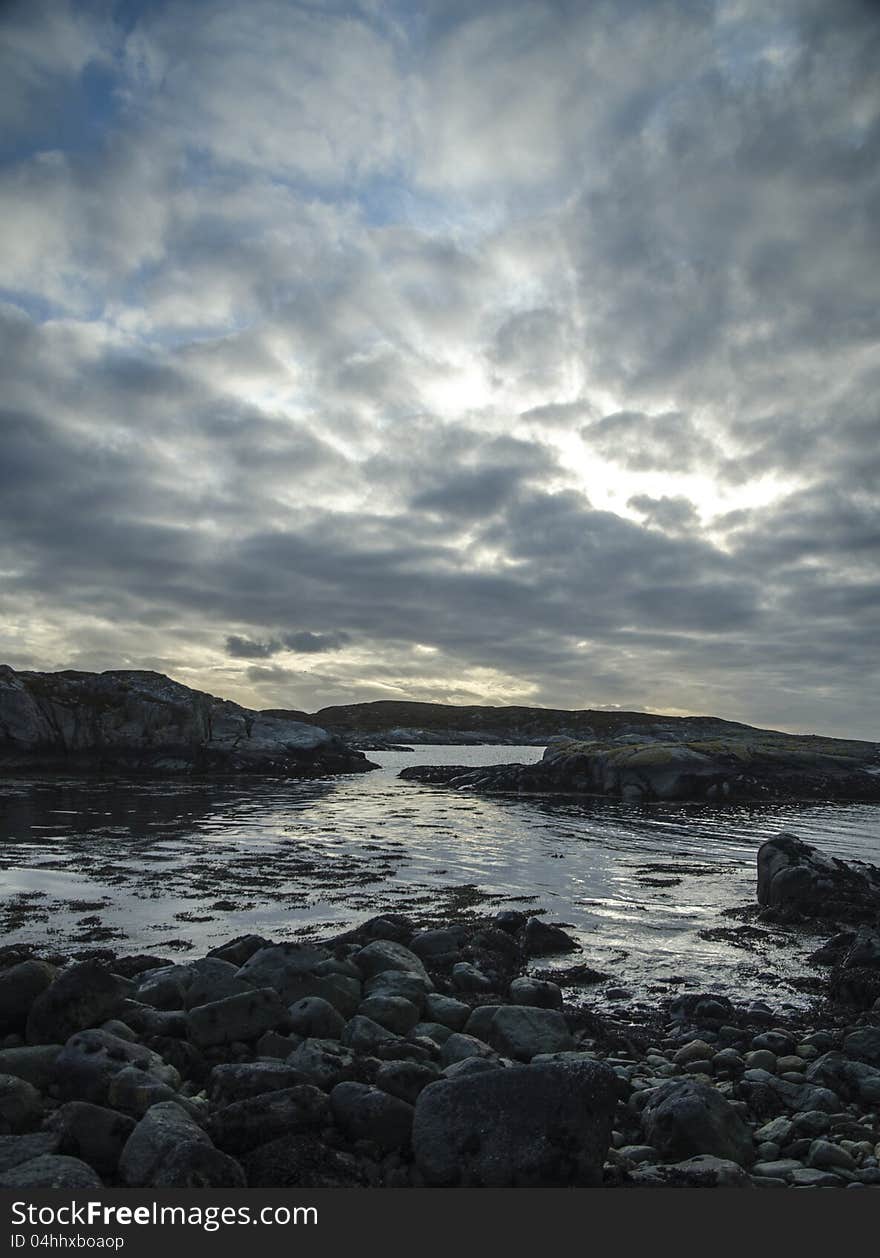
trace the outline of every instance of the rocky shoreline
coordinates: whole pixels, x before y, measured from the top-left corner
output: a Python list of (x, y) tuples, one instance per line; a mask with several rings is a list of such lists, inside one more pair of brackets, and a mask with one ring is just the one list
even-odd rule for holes
[(465, 765), (411, 765), (399, 772), (400, 779), (463, 790), (521, 794), (569, 794), (617, 798), (633, 804), (663, 801), (748, 802), (806, 800), (880, 801), (880, 744), (753, 731), (734, 735), (678, 741), (655, 740), (632, 734), (609, 741), (580, 742), (559, 737), (548, 745), (541, 760), (533, 764), (499, 764), (477, 768)]
[(598, 1013), (588, 994), (600, 976), (573, 956), (579, 946), (560, 927), (516, 911), (426, 926), (391, 913), (323, 942), (274, 943), (254, 935), (236, 939), (187, 964), (96, 949), (62, 957), (11, 944), (0, 952), (0, 1188), (530, 1186), (857, 1187), (880, 1186), (880, 870), (828, 857), (791, 836), (779, 836), (758, 850), (758, 916), (786, 930), (819, 920), (831, 936), (813, 963), (827, 975), (822, 994), (807, 1012), (782, 1015), (762, 1000), (740, 1005), (715, 992), (682, 991), (645, 1008)]

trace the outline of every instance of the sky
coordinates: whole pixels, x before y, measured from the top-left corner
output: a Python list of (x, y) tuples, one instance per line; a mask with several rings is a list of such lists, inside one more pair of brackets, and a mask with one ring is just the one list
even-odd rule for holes
[(307, 709), (377, 698), (704, 713), (775, 728), (880, 739), (880, 5), (844, 0), (318, 0), (5, 0), (0, 16), (0, 660), (16, 668), (152, 669), (250, 706)]

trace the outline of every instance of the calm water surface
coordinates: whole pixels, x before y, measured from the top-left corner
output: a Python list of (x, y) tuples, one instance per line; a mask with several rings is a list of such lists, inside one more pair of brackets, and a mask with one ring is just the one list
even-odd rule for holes
[(486, 764), (540, 759), (542, 747), (429, 747), (367, 754), (382, 767), (373, 773), (317, 782), (232, 780), (221, 783), (24, 780), (0, 783), (0, 943), (26, 941), (65, 948), (101, 945), (160, 954), (203, 950), (246, 930), (282, 938), (342, 928), (380, 911), (404, 910), (423, 918), (472, 902), (479, 908), (542, 906), (553, 920), (569, 924), (585, 949), (576, 959), (611, 973), (638, 997), (671, 976), (738, 994), (768, 995), (768, 987), (782, 980), (781, 999), (802, 1000), (786, 983), (811, 945), (763, 932), (756, 954), (730, 938), (704, 938), (701, 933), (738, 926), (723, 910), (754, 901), (755, 851), (764, 839), (786, 828), (840, 856), (880, 862), (880, 808), (868, 805), (708, 806), (640, 806), (562, 798), (482, 797), (398, 780), (399, 768), (418, 763)]

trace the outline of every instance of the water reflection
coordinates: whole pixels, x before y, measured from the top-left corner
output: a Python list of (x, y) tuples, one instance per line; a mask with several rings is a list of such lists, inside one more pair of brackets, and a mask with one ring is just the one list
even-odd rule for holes
[(4, 940), (96, 944), (162, 952), (207, 947), (248, 929), (279, 937), (350, 924), (371, 913), (402, 908), (423, 916), (461, 902), (462, 887), (477, 886), (497, 905), (541, 904), (558, 920), (570, 923), (585, 945), (584, 960), (642, 990), (684, 972), (697, 982), (764, 993), (772, 975), (791, 973), (795, 959), (768, 936), (762, 952), (745, 952), (728, 939), (704, 938), (701, 932), (737, 924), (721, 916), (724, 908), (754, 900), (754, 851), (766, 837), (788, 828), (842, 856), (880, 860), (880, 810), (871, 806), (798, 805), (725, 807), (633, 806), (610, 801), (531, 797), (483, 797), (399, 781), (398, 769), (412, 763), (483, 763), (540, 758), (541, 748), (429, 747), (413, 753), (370, 753), (383, 767), (375, 773), (317, 782), (235, 780), (219, 783), (23, 781), (0, 784), (0, 926)]

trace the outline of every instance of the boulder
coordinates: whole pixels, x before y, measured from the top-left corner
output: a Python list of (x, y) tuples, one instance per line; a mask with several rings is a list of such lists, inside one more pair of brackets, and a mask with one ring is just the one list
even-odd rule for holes
[(414, 951), (400, 943), (387, 940), (376, 940), (358, 951), (354, 956), (353, 960), (366, 979), (385, 971), (398, 971), (417, 975), (426, 980), (428, 976), (422, 961)]
[(705, 1154), (731, 1161), (741, 1166), (749, 1165), (754, 1157), (753, 1142), (750, 1129), (733, 1106), (713, 1087), (694, 1080), (672, 1079), (655, 1090), (641, 1113), (646, 1141), (667, 1157), (679, 1159)]
[(88, 961), (72, 965), (61, 973), (32, 1003), (27, 1021), (26, 1037), (29, 1044), (46, 1044), (63, 1043), (75, 1032), (96, 1026), (115, 1014), (121, 1002), (127, 995), (126, 982), (96, 962)]
[(0, 1050), (0, 1074), (10, 1074), (26, 1080), (41, 1092), (47, 1091), (55, 1076), (55, 1064), (62, 1047), (59, 1043), (43, 1045), (24, 1046)]
[(290, 1005), (288, 1013), (288, 1021), (292, 1030), (304, 1038), (339, 1039), (344, 1029), (345, 1019), (339, 1011), (328, 1001), (320, 997), (314, 996), (304, 998)]
[(102, 1182), (94, 1169), (77, 1158), (51, 1154), (44, 1154), (14, 1167), (0, 1174), (0, 1188), (18, 1190), (41, 1189), (90, 1190), (103, 1188)]
[(415, 1027), (420, 1017), (419, 1009), (414, 1003), (402, 996), (376, 994), (367, 998), (359, 1008), (359, 1015), (370, 1019), (393, 1034), (406, 1035)]
[(209, 1144), (185, 1142), (172, 1150), (152, 1175), (151, 1186), (157, 1188), (201, 1189), (206, 1188), (231, 1188), (240, 1189), (248, 1186), (244, 1171), (239, 1162)]
[(439, 1068), (433, 1064), (408, 1061), (390, 1061), (384, 1063), (377, 1072), (375, 1080), (376, 1086), (388, 1094), (413, 1105), (423, 1088), (440, 1077)]
[(555, 983), (526, 976), (514, 979), (509, 988), (509, 998), (514, 1005), (521, 1005), (538, 1008), (561, 1010), (563, 1005), (563, 996), (561, 988)]
[(315, 1131), (326, 1125), (329, 1117), (329, 1104), (327, 1096), (321, 1090), (309, 1085), (299, 1085), (294, 1087), (263, 1094), (233, 1103), (214, 1112), (209, 1121), (208, 1127), (215, 1144), (224, 1151), (235, 1155), (245, 1152), (285, 1134), (302, 1131)]
[(355, 1076), (358, 1069), (357, 1061), (353, 1052), (338, 1042), (312, 1038), (308, 1038), (286, 1058), (286, 1065), (300, 1074), (305, 1081), (319, 1088), (328, 1090), (341, 1081)]
[(538, 1054), (574, 1051), (575, 1044), (564, 1017), (558, 1010), (545, 1008), (532, 1008), (524, 1005), (500, 1006), (492, 1020), (488, 1035), (488, 1043), (504, 1055), (525, 1063)]
[(531, 956), (564, 953), (578, 950), (580, 945), (560, 927), (543, 921), (536, 917), (528, 917), (522, 932), (522, 945), (527, 955)]
[(257, 988), (273, 988), (287, 1006), (302, 998), (317, 993), (304, 989), (309, 986), (308, 979), (315, 974), (318, 966), (329, 959), (330, 955), (327, 949), (308, 943), (286, 943), (264, 947), (253, 953), (237, 972), (238, 978)]
[(436, 993), (430, 993), (425, 997), (424, 1012), (427, 1020), (440, 1024), (454, 1031), (462, 1030), (471, 1013), (470, 1006), (459, 1000)]
[(574, 1065), (556, 1064), (492, 1069), (432, 1083), (421, 1092), (415, 1107), (413, 1146), (417, 1166), (428, 1185), (476, 1187), (559, 1187), (600, 1184), (617, 1100), (617, 1080), (612, 1070), (601, 1062)]
[(269, 1092), (279, 1091), (312, 1081), (288, 1063), (279, 1061), (255, 1061), (246, 1062), (222, 1063), (214, 1066), (209, 1077), (206, 1090), (212, 1101), (220, 1106)]
[(348, 1138), (354, 1140), (367, 1140), (374, 1144), (384, 1153), (408, 1148), (411, 1141), (414, 1109), (412, 1105), (378, 1088), (354, 1081), (345, 1081), (336, 1085), (330, 1094), (330, 1106), (335, 1123)]
[(43, 1102), (40, 1094), (29, 1082), (14, 1075), (0, 1075), (0, 1135), (11, 1135), (26, 1132), (38, 1125), (43, 1113)]
[(80, 1032), (70, 1037), (55, 1061), (55, 1085), (62, 1100), (86, 1100), (100, 1105), (106, 1102), (111, 1081), (115, 1075), (128, 1067), (133, 1067), (154, 1077), (160, 1082), (174, 1088), (179, 1087), (181, 1081), (178, 1072), (157, 1054), (146, 1047), (123, 1040), (103, 1030), (95, 1029)]
[(64, 1104), (52, 1114), (46, 1128), (55, 1135), (60, 1153), (78, 1158), (93, 1167), (100, 1175), (109, 1176), (115, 1174), (123, 1148), (137, 1125), (134, 1119), (111, 1109), (85, 1102), (74, 1101)]
[(207, 1134), (181, 1106), (173, 1102), (162, 1102), (151, 1107), (139, 1121), (124, 1145), (119, 1162), (119, 1176), (125, 1185), (135, 1187), (153, 1186), (155, 1177), (165, 1162), (175, 1151), (195, 1144), (209, 1146), (212, 1142)]
[(49, 987), (56, 975), (56, 968), (44, 962), (34, 959), (28, 959), (0, 972), (0, 1034), (23, 1031), (31, 1006), (40, 994)]
[(848, 862), (826, 854), (789, 833), (784, 833), (763, 843), (757, 852), (757, 900), (760, 905), (792, 907), (811, 916), (828, 917), (877, 912), (880, 907), (880, 869), (858, 862)]
[(187, 1033), (190, 1040), (200, 1048), (229, 1043), (256, 1039), (264, 1032), (286, 1022), (287, 1009), (280, 995), (272, 988), (264, 987), (245, 993), (229, 996), (221, 1000), (190, 1009), (187, 1015)]
[(17, 1135), (0, 1135), (0, 1173), (45, 1154), (55, 1154), (59, 1147), (59, 1139), (57, 1134), (50, 1129)]

